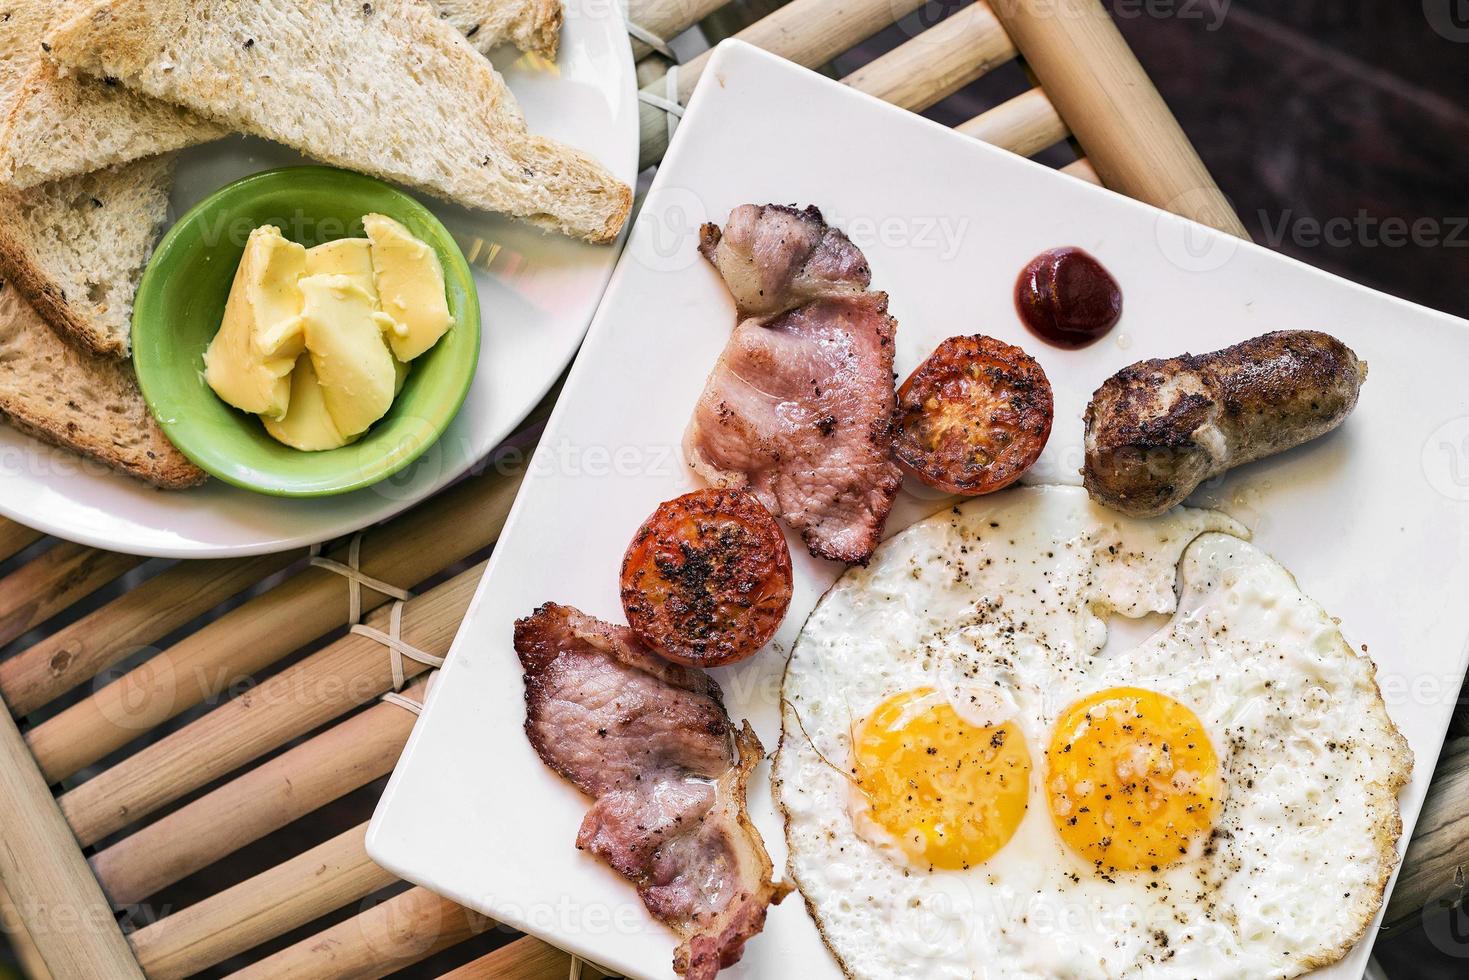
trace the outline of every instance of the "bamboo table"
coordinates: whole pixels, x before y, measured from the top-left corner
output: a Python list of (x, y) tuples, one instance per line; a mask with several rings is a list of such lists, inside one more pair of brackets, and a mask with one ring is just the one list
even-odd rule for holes
[[(65, 978), (175, 978), (204, 973), (245, 978), (372, 977), (442, 960), (441, 953), (469, 942), (477, 956), (442, 975), (550, 980), (601, 974), (536, 939), (512, 934), (420, 888), (406, 888), (365, 857), (363, 822), (328, 834), (344, 805), (388, 774), (413, 725), (411, 710), (379, 699), (395, 685), (390, 659), (377, 639), (352, 630), (343, 578), (301, 552), (233, 560), (178, 562), (145, 560), (54, 540), (0, 519), (0, 647), (12, 650), (0, 663), (0, 882), (0, 914), (32, 975)], [(1078, 156), (1062, 170), (1241, 236), (1245, 231), (1097, 0), (995, 0), (970, 4), (931, 24), (912, 24), (923, 0), (793, 0), (739, 32), (740, 38), (810, 67), (823, 65), (897, 21), (909, 31), (905, 42), (844, 78), (845, 83), (912, 111), (926, 110), (997, 67), (1022, 57), (1035, 85), (956, 127), (961, 133), (1031, 156), (1068, 141)], [(365, 532), (359, 561), (363, 574), (416, 592), (402, 609), (401, 637), (431, 655), (446, 653), (520, 483), (523, 454), (498, 457), (432, 501)], [(1386, 919), (1412, 922), (1426, 905), (1453, 896), (1457, 871), (1469, 858), (1469, 725), (1459, 718), (1446, 748)], [(708, 55), (673, 67), (664, 42), (722, 7), (725, 0), (631, 0), (629, 18), (643, 95), (642, 160), (654, 165), (668, 144), (668, 104), (686, 102)], [(254, 874), (175, 909), (158, 901), (242, 849)], [(364, 589), (361, 610), (368, 629), (388, 629), (387, 596)], [(407, 659), (402, 665), (408, 699), (421, 698), (427, 666)], [(288, 857), (260, 841), (298, 841)], [(328, 560), (347, 561), (349, 545), (327, 548)], [(532, 416), (520, 441), (533, 439), (539, 416)]]

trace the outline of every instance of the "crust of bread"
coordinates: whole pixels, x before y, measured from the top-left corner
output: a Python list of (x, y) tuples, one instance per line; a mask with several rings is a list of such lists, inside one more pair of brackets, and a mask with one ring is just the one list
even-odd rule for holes
[(180, 455), (166, 454), (152, 461), (155, 465), (137, 463), (120, 457), (110, 457), (105, 451), (93, 451), (86, 440), (79, 440), (75, 432), (50, 420), (29, 418), (24, 412), (11, 412), (0, 406), (0, 419), (18, 431), (44, 442), (96, 460), (122, 473), (163, 490), (179, 490), (201, 485), (208, 476)]
[(550, 60), (555, 60), (558, 51), (560, 34), (564, 15), (561, 0), (529, 0), (527, 13), (509, 39), (523, 50), (539, 54)]
[(477, 50), (487, 55), (494, 49), (507, 42), (524, 51), (555, 61), (564, 14), (561, 0), (431, 0), (441, 15), (460, 31)]
[(121, 339), (101, 337), (66, 301), (59, 286), (34, 261), (30, 247), (14, 232), (13, 206), (4, 194), (0, 194), (0, 280), (8, 280), (24, 294), (37, 313), (71, 344), (98, 356), (121, 358), (128, 353)]
[[(228, 126), (292, 146), (328, 164), (357, 170), (479, 209), (503, 213), (598, 244), (613, 241), (624, 225), (632, 207), (632, 189), (586, 153), (526, 130), (524, 118), (500, 76), (470, 43), (422, 0), (385, 0), (359, 5), (351, 0), (219, 0), (203, 6), (184, 1), (104, 0), (48, 30), (53, 58), (75, 70), (111, 80), (154, 98), (175, 102)], [(293, 69), (276, 75), (258, 70), (273, 57)], [(361, 127), (379, 131), (366, 143), (348, 135)], [(341, 113), (324, 113), (321, 105), (341, 100)], [(351, 99), (370, 83), (374, 99)]]
[[(207, 476), (171, 444), (149, 412), (127, 362), (97, 357), (68, 346), (8, 283), (0, 282), (0, 367), (0, 416), (22, 432), (105, 464), (118, 471), (164, 489), (181, 489), (202, 483)], [(54, 397), (59, 389), (53, 375), (64, 372), (67, 389), (66, 409), (58, 411)], [(7, 374), (35, 373), (7, 384)], [(89, 404), (77, 404), (72, 398), (89, 398)], [(103, 398), (111, 398), (111, 404), (102, 404)]]

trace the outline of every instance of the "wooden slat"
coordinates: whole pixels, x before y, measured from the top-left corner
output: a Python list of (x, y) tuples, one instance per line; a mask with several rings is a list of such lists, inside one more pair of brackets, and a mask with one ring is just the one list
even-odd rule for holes
[(921, 112), (997, 67), (1014, 59), (1018, 52), (986, 2), (980, 0), (960, 10), (849, 75), (843, 81), (855, 88), (903, 108)]
[(28, 714), (145, 646), (175, 630), (258, 581), (290, 564), (301, 552), (288, 552), (246, 559), (183, 561), (0, 664), (0, 692), (18, 717)]
[[(188, 793), (389, 690), (392, 683), (390, 651), (375, 639), (351, 632), (308, 657), (60, 796), (60, 805), (78, 840), (87, 846)], [(404, 605), (401, 635), (406, 642), (436, 657), (446, 654), (478, 584), (483, 562)], [(379, 610), (367, 622), (379, 631), (387, 631), (388, 610)], [(405, 657), (404, 674), (411, 679), (429, 668)]]
[[(628, 20), (666, 42), (670, 41), (685, 30), (726, 4), (729, 0), (628, 0)], [(644, 41), (632, 38), (632, 46), (635, 59), (643, 59), (653, 50)]]
[(1060, 168), (1062, 172), (1094, 184), (1102, 185), (1101, 179), (1087, 158), (1083, 157)]
[(1451, 894), (1464, 895), (1463, 881), (1469, 870), (1469, 808), (1464, 804), (1469, 798), (1469, 738), (1458, 738), (1446, 745), (1431, 783), (1384, 917), (1386, 923), (1392, 925), (1418, 918), (1425, 906), (1439, 902)]
[[(921, 6), (924, 0), (794, 0), (734, 36), (792, 61), (809, 67), (824, 63)], [(640, 107), (640, 166), (648, 166), (660, 161), (669, 143), (663, 111), (642, 103)], [(677, 69), (677, 100), (684, 104), (707, 64), (711, 52), (705, 52)], [(660, 97), (665, 95), (665, 80), (661, 78), (643, 86), (643, 90)]]
[(231, 975), (232, 980), (315, 980), (329, 977), (335, 980), (376, 980), (485, 931), (494, 923), (422, 888), (413, 888), (342, 923), (298, 943)]
[(1249, 237), (1240, 221), (1099, 0), (1049, 0), (1045, 5), (1011, 0), (996, 0), (996, 13), (1082, 147), (1105, 186), (1139, 200), (1170, 210), (1240, 237)]
[(0, 711), (0, 846), (0, 880), (17, 899), (20, 918), (52, 974), (59, 980), (88, 980), (102, 977), (119, 980), (142, 976), (95, 878), (70, 832), (45, 781), (28, 752), (8, 709)]
[[(26, 739), (49, 781), (58, 781), (103, 758), (147, 730), (238, 683), (347, 620), (347, 587), (345, 579), (330, 571), (312, 566), (230, 612), (30, 731)], [(364, 535), (361, 566), (368, 574), (396, 585), (411, 586), (450, 564), (490, 545), (497, 536), (520, 482), (522, 468), (505, 475), (493, 473), (466, 481), (436, 498), (431, 505), (419, 507)], [(372, 609), (386, 601), (384, 596), (364, 588), (363, 608)], [(332, 557), (345, 561), (346, 547), (333, 551)]]
[[(90, 862), (105, 891), (116, 907), (134, 903), (391, 771), (413, 726), (416, 717), (401, 706), (382, 703), (356, 715), (244, 774), (94, 855)], [(405, 697), (421, 702), (427, 685), (422, 681), (405, 689)]]
[(0, 581), (0, 645), (8, 643), (140, 564), (145, 559), (95, 549), (69, 542), (57, 543)]
[(1011, 99), (955, 127), (956, 131), (1027, 157), (1046, 149), (1065, 139), (1068, 133), (1064, 123), (1043, 90), (1035, 88)]
[(0, 562), (8, 559), (44, 536), (42, 533), (8, 519), (0, 518)]
[(26, 980), (51, 980), (51, 975), (19, 915), (18, 911), (5, 888), (0, 884), (0, 928)]
[(277, 866), (135, 932), (129, 937), (138, 960), (150, 980), (179, 980), (293, 930), (339, 908), (354, 903), (392, 884), (395, 877), (369, 860), (364, 847), (366, 822)]
[[(567, 980), (572, 964), (572, 956), (534, 937), (524, 936), (490, 953), (440, 976), (440, 980)], [(608, 974), (582, 960), (580, 975), (582, 980), (599, 980)]]
[[(736, 38), (802, 65), (810, 67), (825, 63), (891, 24), (924, 5), (924, 0), (794, 0), (736, 34)], [(678, 78), (679, 101), (685, 103), (712, 55), (712, 48), (679, 67)]]

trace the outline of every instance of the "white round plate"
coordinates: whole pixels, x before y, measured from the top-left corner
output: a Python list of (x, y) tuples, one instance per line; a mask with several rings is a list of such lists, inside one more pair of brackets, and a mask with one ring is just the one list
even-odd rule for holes
[[(414, 192), (449, 228), (473, 266), (482, 308), (482, 348), (475, 382), (457, 418), (419, 461), (382, 484), (349, 494), (321, 499), (285, 499), (256, 494), (214, 481), (183, 493), (158, 491), (0, 425), (0, 514), (37, 529), (95, 547), (142, 555), (197, 558), (253, 555), (301, 546), (349, 533), (403, 510), (459, 477), (503, 440), (547, 392), (576, 351), (613, 268), (620, 246), (594, 246), (547, 234), (503, 216), (459, 208)], [(593, 0), (569, 0), (556, 64), (505, 47), (492, 58), (521, 105), (531, 130), (586, 150), (631, 186), (637, 171), (638, 115), (631, 49), (618, 6)], [(220, 186), (252, 172), (305, 162), (298, 154), (270, 142), (237, 136), (182, 152), (171, 198), (171, 216), (179, 215)]]

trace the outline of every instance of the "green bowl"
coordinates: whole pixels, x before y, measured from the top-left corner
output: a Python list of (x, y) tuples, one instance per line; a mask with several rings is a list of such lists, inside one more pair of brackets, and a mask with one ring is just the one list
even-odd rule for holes
[[(165, 235), (144, 273), (136, 296), (132, 327), (133, 361), (144, 398), (169, 439), (200, 468), (230, 484), (270, 495), (306, 497), (340, 494), (374, 484), (405, 467), (437, 440), (460, 408), (474, 377), (480, 344), (480, 310), (470, 267), (448, 231), (426, 207), (398, 189), (360, 174), (326, 167), (292, 167), (258, 173), (229, 184), (194, 207)], [(287, 238), (308, 247), (339, 238), (365, 236), (360, 217), (374, 211), (396, 219), (437, 252), (443, 268), (453, 327), (432, 349), (415, 360), (406, 383), (387, 414), (356, 442), (335, 450), (308, 452), (291, 449), (270, 437), (260, 420), (223, 402), (204, 381), (203, 355), (221, 323), (230, 288), (250, 231), (262, 224), (276, 224)]]

